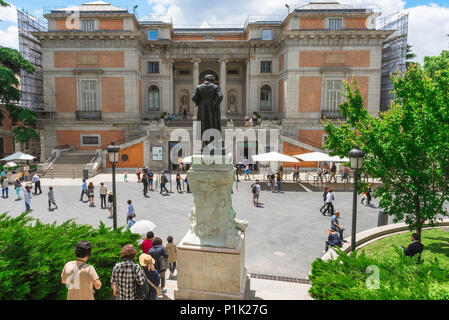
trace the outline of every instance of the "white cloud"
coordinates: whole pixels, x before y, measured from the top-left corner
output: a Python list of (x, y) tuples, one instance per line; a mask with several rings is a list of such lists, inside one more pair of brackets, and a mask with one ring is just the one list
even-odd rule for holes
[(13, 5), (8, 6), (10, 7), (0, 7), (0, 21), (5, 22), (17, 23), (17, 14), (16, 7)]
[(0, 45), (6, 47), (14, 48), (15, 49), (19, 49), (18, 29), (17, 26), (10, 26), (5, 30), (0, 30)]
[(439, 55), (443, 49), (449, 49), (449, 37), (445, 36), (449, 33), (449, 7), (442, 7), (435, 4), (432, 4), (428, 6), (419, 6), (407, 9), (409, 13), (408, 43), (413, 46), (412, 51), (418, 56), (415, 60), (421, 63), (423, 62), (425, 56), (430, 56)]

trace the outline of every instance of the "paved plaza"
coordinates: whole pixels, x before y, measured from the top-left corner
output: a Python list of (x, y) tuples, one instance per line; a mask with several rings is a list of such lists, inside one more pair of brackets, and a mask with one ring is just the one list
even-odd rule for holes
[[(249, 224), (246, 233), (246, 265), (249, 273), (283, 277), (306, 278), (311, 268), (311, 263), (323, 254), (324, 242), (327, 238), (327, 230), (330, 225), (330, 217), (322, 215), (318, 210), (322, 204), (322, 192), (294, 191), (287, 191), (280, 193), (273, 193), (269, 191), (262, 191), (260, 197), (261, 207), (253, 207), (249, 181), (240, 181), (237, 192), (234, 184), (233, 205), (239, 219), (247, 220)], [(193, 205), (193, 196), (189, 193), (177, 193), (175, 183), (171, 184), (173, 193), (161, 195), (157, 192), (151, 192), (149, 198), (143, 198), (142, 184), (137, 184), (135, 174), (128, 174), (128, 182), (123, 182), (123, 174), (118, 174), (117, 178), (118, 226), (124, 226), (128, 198), (132, 200), (137, 214), (136, 220), (149, 219), (155, 223), (155, 235), (161, 237), (166, 244), (167, 235), (172, 235), (176, 243), (180, 241), (189, 227), (189, 213)], [(95, 184), (95, 207), (91, 208), (88, 203), (80, 202), (81, 179), (42, 179), (42, 194), (32, 197), (30, 216), (38, 218), (44, 223), (61, 222), (74, 218), (78, 223), (96, 226), (102, 221), (107, 226), (112, 226), (112, 219), (108, 219), (108, 210), (100, 208), (99, 185), (103, 180), (108, 189), (112, 191), (111, 174), (101, 174), (89, 180)], [(341, 224), (345, 227), (344, 238), (351, 236), (352, 192), (334, 192), (335, 198), (334, 207), (341, 212)], [(378, 213), (377, 202), (374, 198), (373, 208), (358, 204), (357, 231), (363, 231), (377, 226)], [(10, 196), (7, 200), (0, 198), (0, 212), (9, 212), (11, 216), (17, 216), (25, 210), (24, 200), (15, 201), (15, 194), (13, 186), (9, 186)], [(50, 184), (54, 187), (56, 202), (59, 208), (53, 211), (48, 210), (47, 194)]]

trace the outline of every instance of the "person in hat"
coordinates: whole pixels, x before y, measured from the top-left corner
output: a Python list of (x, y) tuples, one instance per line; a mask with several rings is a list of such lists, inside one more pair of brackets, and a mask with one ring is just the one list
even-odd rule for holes
[(158, 272), (154, 267), (155, 261), (151, 255), (143, 253), (139, 257), (139, 263), (142, 267), (144, 275), (147, 281), (152, 282), (149, 285), (149, 290), (147, 296), (143, 300), (157, 300), (157, 294), (156, 289), (160, 284), (161, 278)]
[(113, 217), (113, 195), (112, 191), (108, 191), (107, 194), (108, 195), (108, 199), (106, 200), (108, 200), (107, 209), (108, 210), (110, 214), (108, 218), (112, 219)]

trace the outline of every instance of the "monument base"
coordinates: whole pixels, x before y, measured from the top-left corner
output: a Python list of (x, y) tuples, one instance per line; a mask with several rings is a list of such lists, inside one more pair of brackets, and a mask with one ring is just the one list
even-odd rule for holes
[(184, 244), (184, 238), (178, 246), (177, 268), (178, 272), (177, 277), (177, 289), (174, 293), (175, 300), (243, 300), (244, 298), (247, 275), (247, 271), (245, 267), (245, 234), (242, 232), (240, 241), (236, 248), (232, 249), (206, 246), (197, 246)]

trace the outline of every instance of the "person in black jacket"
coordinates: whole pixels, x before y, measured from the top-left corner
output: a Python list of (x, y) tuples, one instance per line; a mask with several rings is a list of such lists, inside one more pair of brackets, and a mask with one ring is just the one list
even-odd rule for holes
[(403, 249), (405, 255), (411, 257), (416, 256), (414, 255), (418, 254), (418, 261), (420, 261), (421, 254), (424, 248), (424, 245), (420, 242), (420, 238), (418, 234), (417, 233), (413, 233), (412, 236), (412, 243), (406, 248), (403, 246), (400, 247)]
[(146, 172), (145, 173), (144, 171), (143, 176), (141, 180), (143, 184), (143, 193), (145, 197), (148, 197), (147, 193), (148, 193), (149, 178)]
[(154, 266), (160, 275), (161, 281), (161, 293), (166, 293), (168, 289), (165, 289), (165, 272), (167, 268), (167, 263), (168, 255), (166, 249), (162, 245), (162, 239), (156, 236), (153, 240), (153, 247), (149, 250), (148, 254), (152, 256), (155, 261), (155, 265)]
[(324, 216), (325, 214), (323, 212), (323, 210), (326, 206), (326, 202), (328, 190), (330, 188), (326, 187), (325, 188), (322, 196), (323, 198), (323, 203), (324, 203), (322, 207), (321, 206), (320, 211)]

